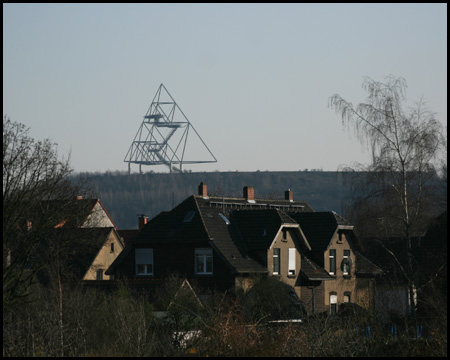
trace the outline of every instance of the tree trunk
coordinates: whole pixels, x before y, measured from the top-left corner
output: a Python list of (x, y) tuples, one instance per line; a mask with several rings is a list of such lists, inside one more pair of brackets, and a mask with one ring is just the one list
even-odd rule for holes
[(61, 353), (60, 356), (64, 357), (64, 344), (63, 323), (63, 292), (61, 276), (60, 271), (60, 266), (58, 261), (57, 268), (58, 283), (59, 297), (59, 318), (60, 338), (60, 342), (61, 350), (60, 348)]

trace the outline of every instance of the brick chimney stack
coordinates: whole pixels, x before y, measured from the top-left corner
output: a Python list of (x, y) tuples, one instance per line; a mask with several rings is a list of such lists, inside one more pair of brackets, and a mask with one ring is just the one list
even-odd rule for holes
[(243, 195), (246, 200), (247, 198), (247, 201), (254, 201), (255, 199), (254, 192), (255, 194), (254, 187), (252, 186), (245, 186), (243, 189)]
[(285, 200), (290, 200), (288, 201), (293, 202), (293, 192), (289, 189), (285, 191)]
[(203, 196), (201, 197), (206, 198), (208, 197), (207, 192), (207, 185), (202, 181), (198, 187), (198, 195)]
[(140, 214), (142, 215), (139, 215), (138, 221), (138, 225), (139, 231), (142, 230), (142, 229), (148, 221), (148, 217), (144, 214)]

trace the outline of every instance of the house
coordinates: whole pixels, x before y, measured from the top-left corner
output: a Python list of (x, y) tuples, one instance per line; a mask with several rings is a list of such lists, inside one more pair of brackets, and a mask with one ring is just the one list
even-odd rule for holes
[(117, 231), (123, 241), (125, 245), (129, 242), (135, 237), (137, 236), (144, 226), (148, 221), (148, 216), (145, 214), (139, 214), (138, 217), (138, 229), (118, 229)]
[[(80, 265), (85, 264), (84, 269), (82, 266), (80, 276), (84, 271), (84, 273), (81, 277), (82, 280), (109, 280), (112, 278), (104, 273), (118, 256), (125, 246), (115, 227), (105, 227), (103, 228), (96, 228), (87, 230), (82, 228), (77, 230), (77, 240), (79, 240), (80, 247), (77, 253), (78, 260), (77, 261)], [(86, 234), (88, 238), (85, 237)]]
[[(312, 247), (309, 257), (325, 270), (334, 280), (316, 284), (312, 283), (306, 286), (302, 299), (311, 305), (310, 312), (322, 312), (326, 311), (332, 314), (337, 312), (341, 304), (351, 302), (367, 309), (374, 310), (375, 283), (374, 278), (381, 273), (381, 269), (372, 263), (360, 253), (361, 246), (354, 232), (354, 227), (335, 212), (288, 213), (301, 227)], [(309, 295), (306, 289), (310, 291)], [(314, 297), (315, 301), (311, 301)]]
[[(66, 201), (41, 201), (37, 209), (31, 209), (27, 217), (27, 234), (26, 238), (35, 243), (32, 255), (29, 262), (28, 268), (33, 267), (36, 262), (45, 262), (47, 255), (46, 247), (63, 244), (65, 250), (62, 256), (67, 262), (72, 276), (79, 280), (110, 280), (110, 275), (104, 275), (104, 271), (109, 267), (125, 246), (111, 217), (99, 199), (84, 199), (79, 196), (75, 199)], [(48, 276), (40, 272), (41, 280)]]
[(336, 312), (340, 303), (355, 302), (357, 298), (356, 289), (355, 256), (353, 227), (335, 213), (329, 212), (315, 212), (307, 202), (294, 200), (292, 191), (287, 189), (283, 200), (256, 199), (254, 187), (244, 186), (242, 198), (208, 197), (206, 184), (202, 182), (198, 188), (198, 195), (192, 195), (170, 211), (162, 213), (149, 221), (135, 238), (131, 240), (106, 272), (118, 279), (125, 278), (139, 286), (149, 285), (175, 273), (206, 288), (214, 288), (219, 290), (238, 289), (247, 290), (252, 284), (253, 275), (275, 276), (292, 287), (295, 294), (308, 308), (308, 312)]

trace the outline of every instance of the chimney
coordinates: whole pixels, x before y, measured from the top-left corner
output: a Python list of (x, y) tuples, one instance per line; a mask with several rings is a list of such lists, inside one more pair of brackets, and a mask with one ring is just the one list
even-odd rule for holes
[(248, 201), (254, 202), (255, 199), (254, 194), (254, 187), (252, 186), (246, 186), (243, 188), (243, 192), (244, 198)]
[(138, 223), (139, 229), (139, 231), (142, 230), (142, 229), (148, 221), (148, 217), (144, 214), (140, 214), (138, 219), (139, 219)]
[(208, 197), (207, 194), (207, 185), (202, 181), (198, 187), (198, 195), (203, 196), (201, 197), (206, 198)]
[(293, 192), (289, 189), (285, 191), (285, 200), (290, 200), (288, 201), (293, 202)]
[(76, 200), (82, 200), (83, 198), (83, 196), (79, 195), (77, 197), (76, 195)]

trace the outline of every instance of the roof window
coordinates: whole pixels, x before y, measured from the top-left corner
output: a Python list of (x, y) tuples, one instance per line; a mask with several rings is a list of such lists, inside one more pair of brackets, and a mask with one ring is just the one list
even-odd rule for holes
[(195, 211), (188, 211), (185, 216), (183, 220), (183, 222), (190, 222), (193, 218), (195, 214)]
[(223, 213), (219, 213), (219, 216), (224, 220), (227, 225), (231, 224), (230, 223), (230, 222), (227, 218)]

